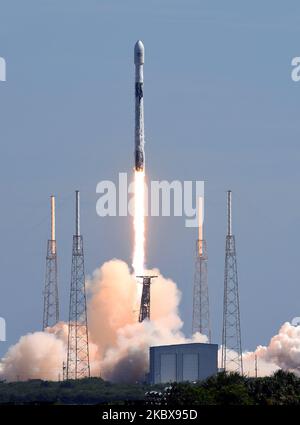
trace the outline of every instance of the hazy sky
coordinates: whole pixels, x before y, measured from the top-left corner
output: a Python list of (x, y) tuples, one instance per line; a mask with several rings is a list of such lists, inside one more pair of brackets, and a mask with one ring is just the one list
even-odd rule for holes
[[(291, 80), (291, 59), (299, 54), (300, 3), (296, 1), (282, 2), (266, 1), (134, 0), (64, 0), (0, 0), (0, 55), (7, 61), (7, 83), (0, 83), (0, 137), (1, 245), (0, 314), (7, 322), (7, 343), (0, 343), (0, 355), (24, 333), (41, 329), (46, 243), (49, 236), (49, 195), (57, 194), (57, 231), (59, 262), (59, 287), (62, 319), (67, 319), (70, 279), (72, 235), (74, 231), (74, 189), (80, 189), (82, 201), (82, 231), (84, 236), (87, 275), (106, 260), (116, 257), (131, 263), (132, 249), (132, 224), (130, 218), (99, 218), (96, 214), (96, 185), (102, 179), (116, 180), (119, 172), (131, 172), (133, 165), (134, 76), (133, 47), (138, 37), (144, 41), (146, 52), (145, 75), (145, 109), (147, 176), (155, 180), (206, 180), (206, 231), (209, 259), (209, 285), (214, 343), (221, 340), (225, 233), (226, 229), (226, 189), (233, 190), (233, 226), (237, 244), (243, 349), (253, 349), (258, 344), (265, 344), (283, 322), (300, 315), (300, 210), (299, 187), (300, 176), (299, 121), (300, 84)], [(152, 218), (147, 225), (147, 264), (176, 281), (182, 292), (181, 313), (186, 334), (190, 333), (196, 230), (184, 228), (184, 218)]]

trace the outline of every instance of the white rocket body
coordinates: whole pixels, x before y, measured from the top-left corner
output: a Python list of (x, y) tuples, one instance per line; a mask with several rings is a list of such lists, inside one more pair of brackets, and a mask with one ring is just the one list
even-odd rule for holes
[(143, 76), (144, 54), (144, 45), (140, 40), (136, 42), (134, 50), (135, 76), (135, 169), (138, 171), (143, 171), (145, 163), (144, 140), (144, 115), (143, 92), (143, 83), (144, 81)]

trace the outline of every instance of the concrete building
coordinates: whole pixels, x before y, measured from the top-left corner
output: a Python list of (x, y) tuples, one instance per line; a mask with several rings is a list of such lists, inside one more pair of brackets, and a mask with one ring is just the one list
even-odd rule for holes
[(181, 344), (160, 346), (150, 347), (150, 367), (149, 380), (151, 384), (174, 382), (203, 380), (217, 373), (218, 371), (218, 344), (194, 343), (188, 344)]

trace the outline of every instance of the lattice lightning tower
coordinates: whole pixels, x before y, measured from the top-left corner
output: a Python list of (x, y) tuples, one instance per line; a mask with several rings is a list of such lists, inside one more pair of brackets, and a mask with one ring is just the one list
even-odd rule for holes
[(225, 256), (224, 296), (223, 315), (222, 351), (222, 368), (227, 371), (234, 371), (243, 374), (243, 365), (241, 339), (240, 314), (238, 285), (237, 262), (236, 255), (235, 238), (232, 232), (232, 218), (231, 209), (232, 191), (227, 191), (227, 230)]
[(68, 348), (67, 359), (67, 372), (66, 370), (67, 379), (77, 379), (91, 376), (90, 375), (89, 352), (87, 313), (86, 304), (85, 281), (83, 239), (80, 233), (79, 191), (76, 191), (76, 224), (75, 235), (73, 236), (72, 259), (71, 281), (69, 319)]
[(46, 267), (46, 271), (44, 293), (43, 325), (43, 331), (48, 327), (54, 326), (59, 320), (59, 308), (58, 287), (57, 264), (57, 249), (55, 235), (55, 197), (51, 195), (50, 199), (51, 205), (51, 239), (48, 240), (47, 245)]
[(209, 344), (211, 341), (211, 328), (210, 323), (209, 300), (208, 285), (207, 262), (208, 259), (207, 254), (207, 246), (203, 234), (203, 198), (199, 197), (199, 224), (198, 228), (199, 232), (197, 241), (196, 241), (195, 264), (194, 284), (193, 295), (193, 312), (192, 331), (193, 333), (198, 332), (207, 336)]

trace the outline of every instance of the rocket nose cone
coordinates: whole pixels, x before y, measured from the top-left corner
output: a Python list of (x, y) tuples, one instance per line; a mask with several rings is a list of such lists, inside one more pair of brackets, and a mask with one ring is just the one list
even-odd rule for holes
[(144, 64), (144, 46), (141, 40), (138, 40), (135, 45), (134, 50), (134, 60), (135, 64)]

